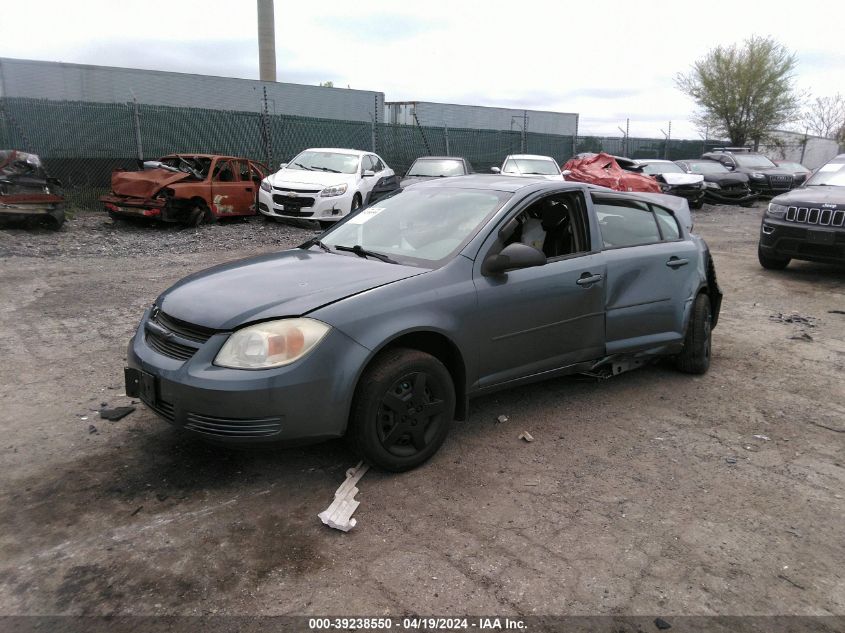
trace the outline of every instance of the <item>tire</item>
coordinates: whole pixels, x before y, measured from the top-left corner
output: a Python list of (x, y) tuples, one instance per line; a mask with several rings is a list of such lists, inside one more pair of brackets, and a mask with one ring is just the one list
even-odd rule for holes
[(699, 210), (703, 207), (704, 203), (703, 200), (699, 200), (689, 205), (692, 210)]
[(684, 373), (695, 374), (703, 374), (709, 369), (711, 354), (711, 330), (712, 316), (709, 295), (702, 293), (697, 296), (692, 308), (692, 312), (685, 337), (683, 351), (675, 357), (676, 368)]
[(324, 221), (320, 220), (319, 223), (320, 228), (324, 231), (329, 229), (336, 224), (334, 223), (336, 222), (328, 221)]
[(196, 203), (189, 214), (186, 222), (187, 226), (198, 227), (205, 223), (207, 224), (211, 224), (215, 222), (216, 218), (207, 207), (205, 204)]
[(455, 390), (451, 375), (444, 365), (433, 356), (417, 350), (397, 348), (385, 352), (376, 358), (360, 379), (353, 402), (348, 438), (356, 451), (368, 462), (386, 471), (401, 472), (415, 468), (430, 458), (439, 448), (445, 439), (454, 416), (455, 404)]
[(755, 206), (756, 200), (748, 201), (740, 203), (740, 206), (744, 208), (750, 208)]
[(121, 221), (125, 219), (124, 216), (113, 211), (108, 211), (108, 214), (109, 218), (115, 222), (117, 222)]
[(762, 267), (769, 270), (784, 270), (789, 264), (792, 258), (788, 257), (780, 257), (766, 254), (758, 244), (758, 260)]

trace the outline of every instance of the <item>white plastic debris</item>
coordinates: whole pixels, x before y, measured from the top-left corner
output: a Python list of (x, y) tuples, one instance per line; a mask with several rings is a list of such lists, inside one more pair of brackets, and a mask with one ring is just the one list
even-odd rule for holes
[(521, 439), (529, 443), (534, 441), (534, 439), (532, 435), (527, 431), (523, 431), (519, 436), (519, 439)]
[(370, 467), (361, 460), (355, 468), (351, 468), (346, 471), (346, 478), (335, 493), (335, 498), (329, 507), (317, 515), (324, 524), (332, 528), (347, 532), (356, 526), (357, 522), (352, 516), (360, 503), (354, 498), (359, 491), (356, 485)]
[(509, 417), (506, 415), (499, 415), (497, 418), (497, 423), (505, 423), (509, 421)]
[(762, 440), (766, 441), (770, 441), (770, 439), (768, 436), (759, 434), (755, 434), (754, 436), (753, 434), (753, 438)]

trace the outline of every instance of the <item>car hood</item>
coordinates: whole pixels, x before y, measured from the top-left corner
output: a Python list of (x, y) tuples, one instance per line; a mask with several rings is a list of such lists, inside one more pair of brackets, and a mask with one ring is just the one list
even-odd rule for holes
[(703, 182), (703, 177), (701, 175), (680, 173), (663, 173), (658, 175), (662, 178), (664, 182), (670, 185), (687, 185), (699, 183)]
[(823, 185), (819, 186), (810, 186), (794, 189), (786, 193), (780, 195), (772, 199), (773, 203), (788, 205), (795, 205), (799, 204), (810, 205), (837, 205), (840, 207), (845, 207), (845, 187), (828, 185)]
[(303, 315), (325, 305), (376, 287), (427, 272), (427, 269), (393, 264), (351, 256), (300, 249), (292, 249), (220, 265), (184, 278), (162, 294), (156, 303), (165, 314), (186, 322), (218, 330), (229, 330), (251, 322), (283, 317)]
[(740, 167), (741, 172), (746, 174), (755, 173), (760, 173), (768, 175), (777, 175), (794, 177), (794, 171), (777, 167), (771, 168), (760, 168)]
[(314, 185), (313, 189), (321, 189), (328, 186), (344, 183), (353, 184), (357, 181), (357, 174), (350, 174), (316, 171), (282, 169), (269, 177), (270, 185), (277, 187), (303, 185)]
[(527, 174), (509, 173), (505, 174), (501, 174), (504, 175), (517, 177), (532, 178), (536, 179), (557, 181), (564, 180), (563, 174), (558, 175), (538, 174)]
[(116, 171), (112, 173), (111, 180), (112, 191), (116, 194), (129, 197), (148, 198), (156, 194), (165, 186), (188, 179), (196, 180), (192, 175), (181, 172), (174, 172), (166, 169), (154, 168), (141, 171)]

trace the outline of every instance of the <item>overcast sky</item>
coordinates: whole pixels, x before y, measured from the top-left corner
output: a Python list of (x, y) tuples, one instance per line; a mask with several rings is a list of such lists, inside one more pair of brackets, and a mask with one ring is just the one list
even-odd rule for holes
[[(383, 91), (387, 100), (420, 100), (539, 109), (581, 113), (581, 133), (617, 135), (629, 116), (632, 136), (659, 137), (671, 119), (674, 138), (698, 138), (690, 119), (695, 105), (674, 87), (674, 77), (716, 45), (736, 43), (753, 34), (773, 36), (799, 54), (796, 86), (819, 97), (845, 91), (845, 48), (842, 44), (845, 4), (842, 0), (789, 2), (715, 1), (704, 2), (670, 1), (518, 2), (330, 0), (292, 2), (275, 0), (277, 68), (279, 81), (314, 84), (330, 79), (337, 86)], [(33, 0), (4, 4), (0, 26), (0, 56), (254, 78), (258, 78), (255, 0), (178, 0), (169, 2), (84, 0)]]

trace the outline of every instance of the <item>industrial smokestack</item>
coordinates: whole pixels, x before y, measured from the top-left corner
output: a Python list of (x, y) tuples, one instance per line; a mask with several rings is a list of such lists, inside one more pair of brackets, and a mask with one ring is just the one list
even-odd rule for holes
[(273, 0), (257, 0), (258, 39), (259, 55), (259, 72), (261, 81), (277, 81), (276, 69), (274, 14)]

